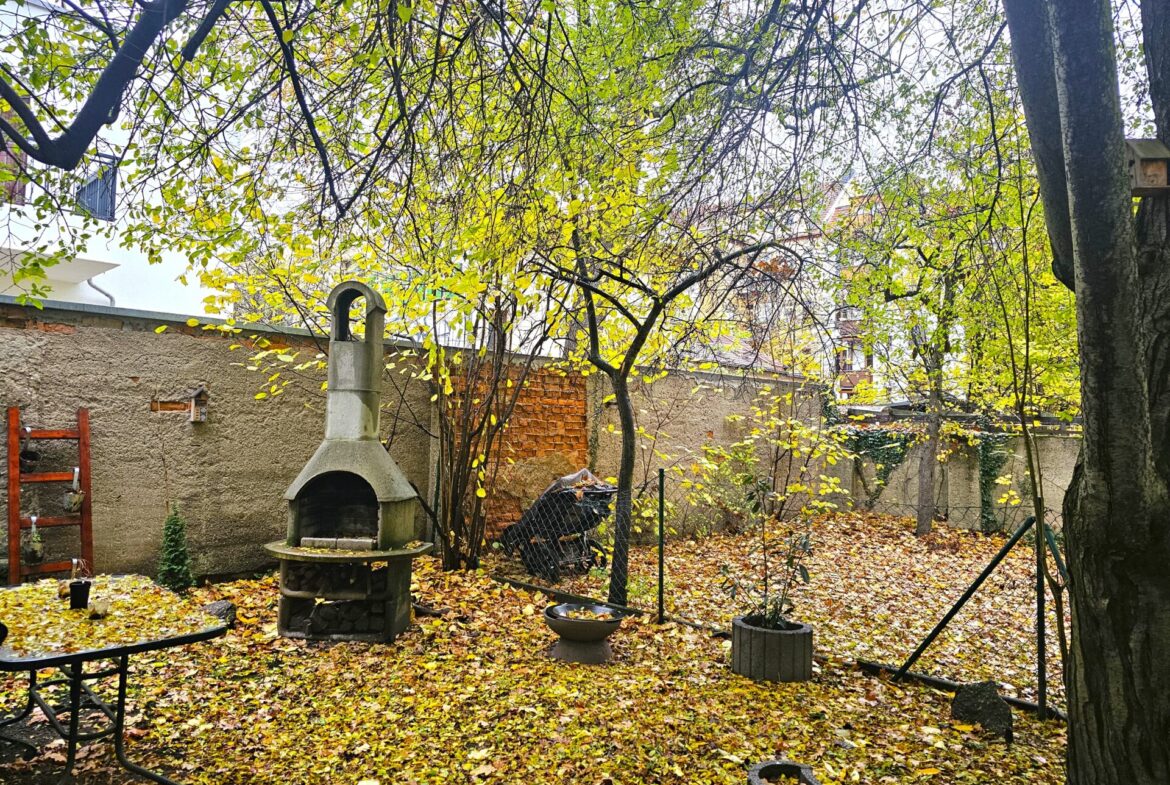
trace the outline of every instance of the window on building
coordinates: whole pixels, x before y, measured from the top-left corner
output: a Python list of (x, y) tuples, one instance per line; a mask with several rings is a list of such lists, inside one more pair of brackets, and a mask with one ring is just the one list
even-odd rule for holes
[(113, 221), (115, 216), (117, 173), (115, 158), (99, 154), (99, 164), (96, 172), (79, 187), (76, 194), (76, 200), (79, 207), (98, 220)]

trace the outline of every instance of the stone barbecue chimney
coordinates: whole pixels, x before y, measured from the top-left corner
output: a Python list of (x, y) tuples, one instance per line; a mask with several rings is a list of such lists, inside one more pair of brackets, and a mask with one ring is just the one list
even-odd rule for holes
[[(386, 307), (382, 297), (363, 283), (348, 281), (336, 286), (327, 299), (332, 321), (329, 349), (325, 438), (283, 496), (288, 503), (287, 539), (264, 546), (281, 564), (279, 630), (282, 635), (311, 639), (385, 641), (392, 639), (409, 625), (411, 612), (410, 583), (412, 560), (432, 549), (431, 543), (413, 543), (416, 493), (379, 440), (379, 418), (384, 360), (383, 336)], [(350, 309), (360, 298), (364, 305), (364, 336), (353, 335), (349, 321)]]
[[(289, 504), (288, 546), (341, 547), (348, 549), (384, 550), (403, 546), (414, 538), (415, 492), (402, 472), (379, 441), (379, 418), (383, 365), (383, 335), (386, 306), (381, 296), (364, 284), (351, 281), (336, 286), (326, 302), (333, 317), (329, 347), (327, 403), (325, 439), (284, 495)], [(359, 337), (350, 332), (349, 309), (360, 297), (365, 303), (365, 336)], [(330, 544), (329, 540), (342, 540), (341, 545)]]

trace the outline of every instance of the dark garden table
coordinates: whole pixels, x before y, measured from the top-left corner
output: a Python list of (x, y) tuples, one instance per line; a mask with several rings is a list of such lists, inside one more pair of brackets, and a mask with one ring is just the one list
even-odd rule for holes
[[(58, 582), (50, 579), (0, 590), (0, 622), (9, 628), (7, 636), (0, 644), (0, 672), (28, 672), (27, 695), (22, 710), (0, 720), (0, 740), (16, 744), (28, 754), (37, 752), (35, 746), (3, 734), (2, 729), (28, 717), (35, 707), (43, 712), (53, 730), (67, 743), (64, 781), (72, 778), (78, 744), (112, 735), (117, 759), (127, 771), (165, 785), (178, 785), (172, 780), (130, 762), (125, 755), (124, 734), (130, 656), (186, 645), (222, 636), (227, 629), (224, 623), (142, 576), (99, 576), (92, 581), (90, 608), (108, 611), (99, 618), (88, 609), (70, 610), (68, 597), (60, 597)], [(117, 677), (117, 696), (112, 706), (96, 695), (87, 682)], [(88, 708), (102, 714), (102, 728), (83, 729), (80, 714)], [(56, 687), (68, 687), (67, 702), (55, 706), (45, 692)], [(46, 678), (41, 671), (57, 671)]]

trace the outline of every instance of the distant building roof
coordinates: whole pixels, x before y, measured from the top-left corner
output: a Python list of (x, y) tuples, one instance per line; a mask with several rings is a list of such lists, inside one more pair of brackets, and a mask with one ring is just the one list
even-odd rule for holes
[(802, 380), (806, 377), (791, 366), (783, 363), (760, 349), (745, 345), (740, 341), (724, 340), (714, 345), (693, 346), (687, 350), (686, 355), (689, 360), (701, 362), (713, 362), (723, 368), (778, 375), (796, 380)]

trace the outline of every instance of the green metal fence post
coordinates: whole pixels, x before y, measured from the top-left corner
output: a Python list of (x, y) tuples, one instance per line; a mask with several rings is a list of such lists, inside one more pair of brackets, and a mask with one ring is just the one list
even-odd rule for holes
[(665, 621), (664, 598), (664, 545), (665, 541), (664, 518), (664, 481), (665, 473), (663, 468), (659, 468), (658, 473), (658, 621), (661, 625)]

